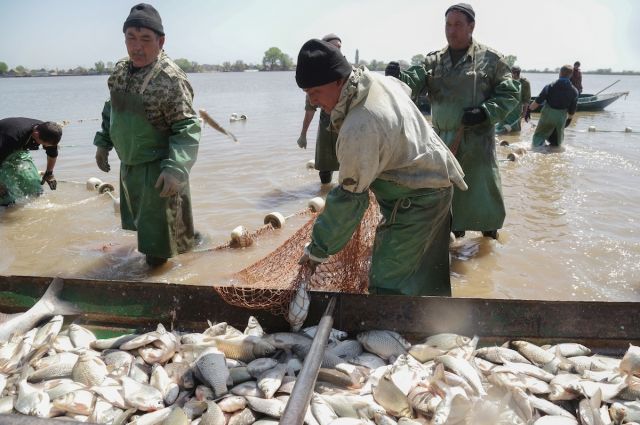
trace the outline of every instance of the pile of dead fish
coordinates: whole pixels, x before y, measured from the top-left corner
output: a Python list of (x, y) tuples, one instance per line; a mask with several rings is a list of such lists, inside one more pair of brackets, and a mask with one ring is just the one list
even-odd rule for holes
[[(65, 417), (80, 421), (110, 424), (233, 425), (278, 423), (305, 357), (309, 351), (315, 330), (311, 327), (299, 333), (265, 334), (253, 316), (243, 332), (223, 323), (214, 324), (201, 333), (168, 332), (161, 324), (154, 332), (98, 340), (91, 331), (74, 323), (63, 329), (63, 316), (56, 316), (47, 323), (0, 344), (0, 413), (17, 413), (41, 417)], [(385, 424), (587, 424), (592, 425), (640, 422), (640, 348), (632, 345), (622, 359), (593, 355), (585, 346), (569, 343), (544, 348), (521, 340), (498, 346), (477, 348), (478, 339), (452, 334), (437, 334), (413, 346), (395, 332), (380, 330), (361, 332), (356, 339), (346, 339), (345, 333), (333, 329), (304, 423), (316, 425)]]

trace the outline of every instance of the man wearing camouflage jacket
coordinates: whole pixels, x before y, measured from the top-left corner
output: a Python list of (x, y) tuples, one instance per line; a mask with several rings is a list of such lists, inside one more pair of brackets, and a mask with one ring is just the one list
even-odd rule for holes
[(197, 157), (201, 127), (192, 105), (193, 91), (184, 73), (162, 50), (165, 38), (160, 15), (153, 6), (142, 3), (133, 7), (123, 27), (129, 58), (117, 63), (108, 81), (110, 100), (106, 102), (102, 115), (102, 130), (96, 133), (94, 143), (97, 147), (96, 160), (98, 167), (105, 172), (109, 172), (108, 153), (114, 147), (120, 159), (121, 220), (123, 229), (137, 231), (139, 251), (146, 255), (146, 261), (151, 266), (161, 265), (169, 258), (192, 248), (194, 243), (194, 233), (189, 186), (189, 172)]

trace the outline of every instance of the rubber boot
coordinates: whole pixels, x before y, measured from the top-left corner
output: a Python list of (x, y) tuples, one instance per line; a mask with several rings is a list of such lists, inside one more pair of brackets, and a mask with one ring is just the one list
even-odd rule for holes
[(153, 267), (157, 267), (162, 265), (166, 263), (168, 259), (167, 258), (157, 257), (149, 255), (146, 255), (146, 262), (149, 266)]
[(326, 184), (331, 183), (332, 177), (332, 171), (319, 171), (319, 174), (320, 180), (322, 184)]
[(498, 231), (496, 230), (492, 230), (488, 231), (482, 231), (482, 235), (485, 237), (489, 237), (493, 239), (497, 239), (498, 235)]

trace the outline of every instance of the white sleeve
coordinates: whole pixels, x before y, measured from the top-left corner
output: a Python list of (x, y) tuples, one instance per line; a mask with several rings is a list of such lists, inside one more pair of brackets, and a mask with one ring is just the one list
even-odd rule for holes
[(339, 182), (345, 190), (355, 193), (364, 193), (381, 172), (388, 161), (389, 155), (385, 142), (386, 134), (380, 127), (376, 119), (367, 111), (362, 108), (351, 113), (343, 124), (338, 135), (336, 151), (339, 164)]

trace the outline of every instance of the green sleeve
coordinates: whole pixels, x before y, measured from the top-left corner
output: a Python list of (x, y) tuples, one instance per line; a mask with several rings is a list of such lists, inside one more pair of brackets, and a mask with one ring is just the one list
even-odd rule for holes
[(508, 113), (520, 104), (520, 93), (518, 88), (511, 77), (508, 65), (504, 60), (500, 60), (497, 64), (496, 71), (496, 81), (490, 97), (482, 103), (489, 117), (491, 124), (495, 124), (503, 120)]
[(428, 73), (424, 65), (417, 65), (411, 67), (404, 71), (401, 71), (400, 76), (400, 80), (407, 84), (412, 90), (411, 98), (415, 100), (417, 99), (419, 94), (422, 93), (426, 86), (427, 85)]
[(308, 248), (312, 255), (319, 258), (326, 258), (340, 251), (347, 244), (360, 222), (369, 204), (369, 192), (355, 193), (344, 190), (341, 186), (337, 186), (328, 193), (324, 210), (316, 219), (312, 233), (312, 241)]
[(93, 143), (96, 146), (104, 148), (110, 150), (114, 147), (110, 137), (110, 125), (111, 103), (110, 99), (105, 102), (102, 112), (102, 122), (100, 131), (96, 132)]
[(173, 123), (171, 127), (171, 135), (169, 138), (169, 157), (161, 161), (161, 167), (169, 169), (174, 174), (182, 180), (188, 179), (189, 172), (196, 160), (197, 156), (201, 131), (201, 126), (197, 117), (193, 117)]

